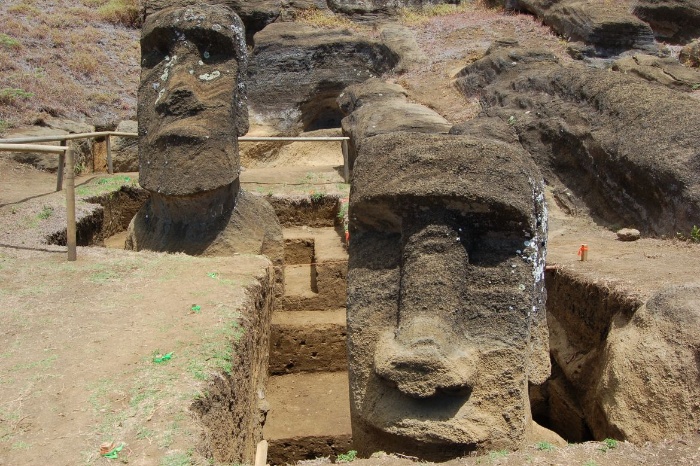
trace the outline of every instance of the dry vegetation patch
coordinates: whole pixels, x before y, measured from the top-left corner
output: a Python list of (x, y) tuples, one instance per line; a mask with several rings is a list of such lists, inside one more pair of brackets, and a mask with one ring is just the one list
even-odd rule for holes
[(136, 90), (139, 77), (138, 10), (136, 0), (59, 0), (49, 3), (39, 0), (0, 2), (0, 22), (4, 26), (0, 37), (0, 134), (12, 127), (32, 123), (42, 116), (49, 115), (96, 122), (110, 122), (135, 116)]

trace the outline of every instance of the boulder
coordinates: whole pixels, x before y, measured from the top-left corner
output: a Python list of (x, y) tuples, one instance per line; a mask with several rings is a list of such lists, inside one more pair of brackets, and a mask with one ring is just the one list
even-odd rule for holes
[(274, 23), (255, 35), (255, 43), (248, 76), (249, 88), (248, 95), (252, 118), (270, 123), (282, 132), (291, 132), (338, 127), (342, 117), (335, 99), (348, 86), (381, 74), (393, 68), (398, 63), (398, 57), (386, 46), (365, 36), (342, 29), (324, 29), (297, 23)]
[(700, 136), (700, 106), (686, 94), (660, 86), (652, 86), (636, 77), (577, 65), (562, 67), (548, 51), (498, 48), (460, 72), (455, 84), (468, 95), (480, 94), (486, 115), (500, 117), (515, 129), (522, 144), (530, 153), (555, 188), (565, 187), (585, 202), (593, 214), (613, 225), (620, 222), (633, 226), (646, 234), (674, 236), (677, 231), (688, 231), (700, 222), (700, 179), (695, 175), (700, 168), (700, 157), (696, 142)]
[(391, 23), (383, 27), (380, 32), (380, 38), (383, 43), (399, 57), (399, 61), (395, 69), (398, 72), (405, 72), (427, 62), (427, 57), (418, 45), (415, 39), (415, 33), (408, 28), (395, 23)]
[(700, 71), (684, 66), (677, 60), (672, 58), (662, 58), (655, 56), (640, 54), (634, 54), (636, 55), (620, 58), (613, 63), (612, 69), (621, 72), (638, 76), (647, 80), (657, 82), (668, 87), (686, 91), (690, 91), (695, 90), (700, 81)]
[(422, 105), (408, 102), (405, 93), (399, 85), (383, 83), (377, 79), (373, 79), (364, 84), (352, 86), (345, 91), (340, 99), (340, 106), (345, 109), (353, 109), (342, 121), (343, 134), (351, 138), (348, 144), (348, 165), (352, 168), (364, 142), (377, 135), (400, 131), (422, 133), (448, 133), (452, 125), (436, 112)]
[(596, 56), (606, 56), (615, 55), (626, 50), (635, 49), (653, 52), (657, 50), (654, 40), (654, 34), (648, 24), (636, 17), (629, 11), (628, 4), (624, 2), (594, 2), (578, 0), (518, 0), (517, 4), (519, 8), (530, 12), (541, 18), (545, 24), (570, 41), (581, 41), (591, 46)]
[[(138, 138), (120, 137), (111, 137), (111, 147), (113, 167), (114, 172), (135, 172), (139, 171), (138, 145)], [(138, 133), (138, 125), (137, 121), (131, 120), (126, 120), (119, 122), (115, 130), (118, 132)]]
[(541, 384), (549, 375), (548, 340), (544, 309), (544, 259), (546, 244), (546, 213), (541, 176), (526, 152), (512, 144), (458, 135), (393, 132), (366, 139), (356, 162), (350, 204), (350, 231), (347, 315), (352, 434), (354, 444), (363, 456), (379, 450), (439, 461), (476, 452), (520, 448), (536, 428), (531, 419), (527, 383)]
[(420, 8), (427, 6), (442, 4), (458, 4), (461, 0), (328, 0), (328, 6), (332, 11), (353, 16), (358, 16), (365, 19), (373, 19), (396, 15), (399, 9), (407, 7)]
[(638, 229), (622, 228), (615, 233), (620, 241), (635, 241), (640, 239), (641, 235)]
[(680, 51), (679, 56), (679, 60), (683, 65), (696, 68), (700, 66), (700, 40), (696, 40), (689, 43)]
[(633, 13), (651, 26), (658, 40), (676, 43), (685, 43), (700, 37), (700, 3), (696, 0), (637, 0), (634, 6)]
[(612, 437), (636, 442), (657, 441), (697, 431), (700, 420), (700, 333), (700, 284), (689, 284), (663, 289), (654, 296), (631, 317), (617, 315), (610, 329), (602, 357), (601, 371), (587, 397), (587, 410), (602, 412), (605, 422), (591, 425), (598, 438)]

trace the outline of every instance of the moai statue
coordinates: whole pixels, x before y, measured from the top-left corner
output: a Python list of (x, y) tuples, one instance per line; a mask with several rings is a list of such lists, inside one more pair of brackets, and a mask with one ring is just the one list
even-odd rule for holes
[(141, 40), (142, 68), (138, 99), (140, 184), (151, 193), (150, 199), (130, 224), (127, 248), (209, 255), (228, 255), (235, 252), (265, 254), (275, 262), (282, 262), (282, 242), (281, 227), (269, 203), (241, 190), (239, 183), (240, 166), (237, 137), (247, 132), (248, 120), (244, 81), (247, 55), (243, 25), (239, 17), (224, 5), (203, 5), (164, 8), (148, 16), (143, 26)]
[(352, 428), (354, 447), (364, 456), (376, 451), (397, 452), (436, 462), (474, 452), (518, 448), (537, 427), (531, 420), (527, 382), (541, 383), (550, 375), (544, 282), (547, 216), (544, 202), (542, 178), (527, 154), (512, 144), (463, 136), (407, 133), (390, 133), (367, 139), (356, 162), (350, 201), (350, 232), (347, 317)]

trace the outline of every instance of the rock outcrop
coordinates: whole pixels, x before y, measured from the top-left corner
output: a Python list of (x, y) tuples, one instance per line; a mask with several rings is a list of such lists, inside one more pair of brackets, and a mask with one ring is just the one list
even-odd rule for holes
[[(126, 137), (113, 137), (111, 140), (111, 147), (113, 163), (113, 168), (114, 172), (135, 172), (139, 171), (138, 147), (138, 139)], [(138, 133), (138, 123), (133, 120), (124, 120), (118, 124), (115, 131), (119, 132)]]
[(657, 82), (667, 87), (685, 91), (690, 91), (695, 90), (700, 81), (700, 71), (684, 66), (677, 60), (673, 58), (662, 58), (654, 56), (642, 54), (634, 54), (636, 55), (620, 58), (613, 63), (612, 69), (621, 72), (638, 76), (647, 80)]
[(340, 109), (347, 115), (342, 121), (343, 134), (351, 138), (348, 144), (348, 154), (349, 168), (353, 168), (355, 161), (365, 141), (377, 135), (401, 131), (423, 133), (448, 133), (452, 125), (436, 112), (422, 105), (408, 102), (406, 91), (399, 85), (386, 83), (378, 79), (372, 79), (362, 84), (351, 86), (344, 90), (338, 101)]
[(342, 117), (335, 101), (343, 89), (389, 70), (398, 63), (398, 57), (381, 43), (344, 29), (324, 29), (296, 23), (274, 23), (255, 35), (255, 45), (248, 77), (250, 106), (253, 119), (270, 124), (282, 132), (292, 133), (338, 126)]
[(653, 32), (650, 26), (633, 15), (630, 11), (627, 2), (594, 2), (578, 0), (563, 0), (559, 1), (545, 0), (517, 0), (517, 7), (530, 12), (539, 17), (556, 32), (571, 41), (582, 41), (592, 47), (591, 52), (598, 56), (616, 55), (625, 50), (636, 49), (651, 52), (656, 51)]
[(700, 158), (696, 142), (700, 136), (700, 127), (694, 123), (700, 119), (700, 107), (688, 95), (659, 86), (652, 86), (636, 77), (579, 66), (562, 66), (548, 51), (498, 48), (461, 71), (455, 85), (469, 95), (480, 94), (485, 112), (491, 116), (498, 116), (515, 129), (525, 149), (530, 152), (550, 183), (559, 188), (557, 180), (587, 204), (593, 214), (604, 221), (632, 226), (647, 234), (675, 236), (677, 231), (688, 231), (700, 222), (700, 179), (695, 175), (700, 169)]
[(683, 64), (690, 67), (700, 67), (700, 40), (696, 40), (683, 47), (679, 54), (679, 61)]
[(363, 456), (379, 450), (417, 456), (425, 460), (442, 460), (471, 452), (518, 448), (532, 429), (527, 386), (529, 380), (540, 384), (549, 374), (548, 342), (544, 311), (544, 262), (546, 243), (546, 214), (541, 176), (527, 154), (515, 145), (458, 135), (393, 132), (366, 139), (356, 162), (350, 202), (350, 236), (348, 284), (348, 341), (353, 443)]
[(637, 0), (634, 4), (633, 13), (646, 22), (649, 23), (658, 39), (675, 43), (685, 43), (693, 39), (700, 38), (700, 3), (696, 0)]
[(600, 374), (595, 377), (596, 383), (587, 394), (585, 407), (589, 414), (596, 412), (604, 413), (600, 423), (591, 423), (594, 434), (599, 438), (615, 437), (638, 443), (659, 440), (695, 431), (700, 425), (700, 336), (700, 285), (690, 285), (666, 288), (655, 295), (631, 317), (617, 315), (612, 323), (603, 352)]

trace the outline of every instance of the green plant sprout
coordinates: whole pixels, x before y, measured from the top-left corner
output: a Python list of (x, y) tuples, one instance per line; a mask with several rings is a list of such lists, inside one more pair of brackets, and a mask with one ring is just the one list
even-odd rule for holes
[(351, 450), (346, 453), (342, 454), (338, 454), (336, 463), (347, 463), (351, 462), (355, 460), (357, 455), (357, 451), (355, 450)]

